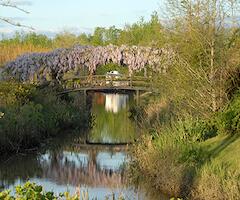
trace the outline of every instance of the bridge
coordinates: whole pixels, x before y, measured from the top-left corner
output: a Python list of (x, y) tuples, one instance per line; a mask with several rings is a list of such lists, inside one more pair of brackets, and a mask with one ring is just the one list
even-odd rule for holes
[(87, 76), (79, 76), (63, 79), (61, 82), (62, 87), (63, 85), (64, 90), (57, 95), (61, 95), (66, 94), (71, 92), (82, 91), (84, 95), (84, 101), (86, 104), (86, 99), (88, 91), (99, 92), (120, 92), (118, 93), (125, 92), (134, 92), (135, 94), (136, 104), (138, 105), (140, 102), (140, 97), (154, 92), (154, 93), (158, 92), (156, 87), (154, 87), (153, 80), (154, 79), (150, 76), (151, 77), (141, 76), (135, 76), (115, 75), (91, 75)]
[(80, 76), (67, 79), (63, 79), (62, 83), (64, 90), (61, 94), (76, 91), (85, 91), (83, 92), (92, 91), (102, 91), (106, 92), (119, 91), (134, 91), (137, 93), (141, 92), (139, 91), (149, 92), (153, 91), (153, 82), (151, 77), (138, 76), (110, 75), (92, 75), (88, 76)]

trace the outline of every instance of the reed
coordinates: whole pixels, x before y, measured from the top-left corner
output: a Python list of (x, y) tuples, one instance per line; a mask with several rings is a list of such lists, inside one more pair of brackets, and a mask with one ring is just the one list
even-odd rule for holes
[(51, 48), (47, 47), (40, 46), (36, 46), (30, 43), (19, 43), (5, 44), (0, 43), (0, 50), (1, 48), (0, 55), (0, 66), (4, 65), (7, 62), (16, 59), (16, 57), (17, 57), (25, 53), (34, 52), (46, 52), (51, 50)]

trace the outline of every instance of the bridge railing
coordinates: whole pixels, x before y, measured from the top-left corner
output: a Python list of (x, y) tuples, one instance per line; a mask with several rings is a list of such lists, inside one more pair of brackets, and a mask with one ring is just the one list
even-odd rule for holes
[(117, 87), (125, 88), (123, 87), (132, 88), (136, 87), (141, 88), (146, 88), (151, 89), (152, 87), (152, 81), (151, 77), (137, 76), (126, 76), (120, 75), (122, 76), (106, 75), (94, 75), (90, 76), (81, 76), (75, 77), (68, 79), (62, 80), (62, 84), (65, 89), (71, 89), (86, 88), (90, 87), (91, 88), (95, 87), (96, 88), (119, 88)]

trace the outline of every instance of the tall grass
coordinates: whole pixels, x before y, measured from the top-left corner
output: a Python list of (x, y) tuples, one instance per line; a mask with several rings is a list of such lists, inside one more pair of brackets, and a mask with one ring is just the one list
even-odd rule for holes
[(34, 52), (44, 52), (48, 51), (52, 49), (52, 40), (43, 35), (39, 34), (40, 35), (34, 34), (36, 33), (22, 34), (16, 33), (14, 37), (9, 39), (2, 39), (0, 42), (0, 50), (1, 48), (0, 55), (0, 66), (7, 62), (16, 58), (16, 57), (25, 53)]
[(0, 66), (7, 62), (11, 60), (13, 60), (17, 57), (25, 53), (34, 52), (46, 52), (52, 49), (48, 47), (34, 46), (34, 45), (29, 43), (25, 44), (18, 43), (14, 44), (1, 44), (0, 42), (0, 50), (1, 48), (0, 55)]

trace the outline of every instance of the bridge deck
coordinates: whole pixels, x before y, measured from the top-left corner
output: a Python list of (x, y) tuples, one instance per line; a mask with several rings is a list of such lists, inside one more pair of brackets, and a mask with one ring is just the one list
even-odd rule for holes
[(83, 87), (79, 88), (67, 89), (64, 91), (59, 94), (61, 94), (70, 93), (68, 92), (82, 91), (86, 92), (87, 91), (106, 92), (119, 92), (136, 91), (151, 91), (151, 89), (149, 89), (141, 87), (108, 87), (105, 86), (101, 87)]
[(77, 91), (102, 91), (109, 92), (128, 91), (152, 91), (152, 82), (151, 78), (139, 76), (131, 77), (124, 76), (116, 77), (112, 77), (100, 75), (94, 75), (92, 76), (82, 76), (76, 77), (69, 79), (63, 81), (63, 85), (65, 89), (61, 94)]

